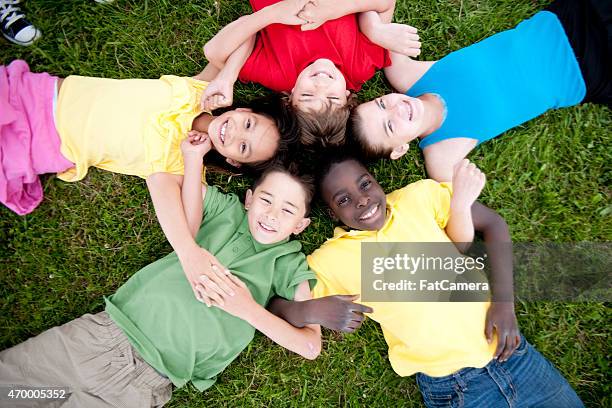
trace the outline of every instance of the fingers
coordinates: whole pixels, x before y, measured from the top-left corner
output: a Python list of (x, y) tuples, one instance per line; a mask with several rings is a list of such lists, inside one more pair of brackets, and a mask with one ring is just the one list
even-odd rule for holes
[[(205, 303), (209, 307), (215, 303), (222, 306), (224, 305), (224, 301), (221, 295), (217, 292), (213, 290), (209, 290), (205, 288), (201, 284), (197, 284), (196, 289)], [(207, 285), (212, 285), (214, 288), (214, 283), (209, 281)]]
[(492, 322), (491, 322), (489, 318), (486, 319), (485, 332), (485, 336), (487, 340), (488, 343), (491, 344), (493, 340), (493, 330), (494, 326)]
[[(416, 34), (418, 31), (418, 29), (412, 26), (406, 25), (404, 26), (406, 27), (408, 32), (411, 33), (412, 33)], [(417, 38), (418, 40), (418, 35)]]
[(197, 284), (193, 286), (192, 287), (192, 291), (193, 290), (197, 300), (201, 302), (206, 304), (209, 308), (211, 305), (211, 301), (207, 294), (205, 290), (201, 285)]
[(240, 279), (236, 276), (232, 274), (229, 274), (228, 277), (238, 286), (243, 288), (247, 288), (246, 284)]
[(506, 345), (499, 358), (501, 362), (507, 361), (514, 352), (518, 346), (520, 342), (520, 337), (516, 334), (506, 334)]
[(210, 267), (214, 275), (208, 277), (220, 290), (221, 292), (230, 296), (234, 296), (233, 283), (228, 277), (229, 271), (220, 267), (220, 266), (213, 262)]
[(495, 355), (497, 359), (501, 362), (505, 362), (514, 351), (515, 347), (514, 343), (515, 341), (515, 337), (509, 335), (505, 330), (499, 340), (499, 342), (497, 346)]

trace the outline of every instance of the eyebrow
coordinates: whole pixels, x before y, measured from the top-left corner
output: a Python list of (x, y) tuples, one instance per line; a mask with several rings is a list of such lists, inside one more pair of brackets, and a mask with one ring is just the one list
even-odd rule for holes
[[(335, 200), (337, 196), (338, 196), (345, 193), (346, 191), (346, 189), (342, 189), (336, 193), (332, 196), (332, 200)], [(358, 177), (357, 176), (356, 182), (357, 184), (365, 177), (369, 176), (368, 172), (364, 173)]]
[[(284, 200), (286, 201), (282, 201), (285, 203), (292, 207), (293, 207), (297, 210), (299, 210), (299, 207), (291, 202)], [(274, 198), (274, 195), (269, 192), (262, 190), (261, 193), (265, 194), (273, 198)]]

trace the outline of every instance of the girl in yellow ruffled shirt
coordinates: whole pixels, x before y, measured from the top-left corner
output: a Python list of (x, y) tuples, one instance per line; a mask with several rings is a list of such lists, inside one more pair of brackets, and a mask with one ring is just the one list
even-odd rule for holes
[(274, 158), (279, 150), (284, 150), (292, 131), (292, 121), (285, 116), (280, 106), (273, 103), (260, 103), (255, 109), (240, 108), (228, 111), (217, 117), (203, 111), (200, 105), (201, 95), (208, 84), (205, 72), (193, 78), (166, 75), (158, 79), (113, 79), (72, 76), (62, 79), (43, 73), (31, 73), (25, 61), (16, 61), (0, 68), (0, 201), (19, 214), (28, 214), (42, 201), (42, 189), (37, 175), (56, 171), (60, 180), (75, 181), (84, 178), (90, 166), (114, 172), (146, 178), (157, 173), (183, 175), (183, 162), (180, 147), (181, 140), (189, 134), (196, 143), (211, 143), (211, 149), (235, 167), (245, 164), (255, 168), (261, 168)]

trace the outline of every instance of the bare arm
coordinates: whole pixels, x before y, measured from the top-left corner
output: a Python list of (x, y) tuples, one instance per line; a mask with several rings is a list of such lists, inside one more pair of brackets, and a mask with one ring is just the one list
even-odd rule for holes
[(307, 0), (284, 0), (264, 8), (252, 14), (243, 16), (226, 26), (210, 40), (204, 45), (204, 53), (209, 62), (216, 66), (218, 69), (222, 69), (230, 55), (249, 39), (262, 29), (271, 24), (278, 23), (290, 25), (302, 24), (303, 20), (297, 17), (297, 13), (302, 9)]
[(495, 332), (497, 335), (497, 345), (494, 356), (502, 362), (510, 357), (520, 342), (520, 334), (514, 308), (512, 244), (508, 227), (504, 219), (496, 212), (477, 201), (472, 207), (472, 216), (476, 230), (482, 233), (490, 264), (490, 273), (489, 280), (491, 288), (491, 304), (487, 312), (485, 327), (485, 335), (489, 342), (493, 341)]
[(453, 194), (451, 199), (449, 219), (445, 229), (448, 236), (462, 252), (468, 249), (474, 238), (474, 230), (471, 207), (479, 195), (485, 183), (485, 176), (474, 164), (465, 159), (455, 167), (453, 177)]
[(206, 194), (206, 185), (202, 183), (203, 167), (203, 157), (211, 149), (211, 143), (207, 135), (196, 131), (191, 131), (188, 138), (181, 143), (184, 165), (184, 176), (181, 191), (181, 197), (186, 221), (192, 237), (196, 236), (203, 218), (203, 204)]
[(333, 20), (348, 15), (371, 11), (381, 14), (385, 20), (391, 21), (395, 4), (395, 0), (314, 0), (305, 6), (298, 16), (307, 21), (301, 27), (302, 30), (311, 30), (323, 25), (326, 21)]
[(231, 106), (233, 102), (233, 86), (236, 81), (241, 70), (252, 51), (255, 43), (255, 36), (251, 36), (235, 51), (230, 55), (222, 69), (219, 71), (214, 79), (210, 81), (202, 96), (201, 101), (202, 108), (208, 111), (227, 106)]
[[(215, 305), (225, 311), (246, 321), (269, 338), (283, 347), (311, 360), (316, 358), (321, 352), (321, 336), (320, 325), (307, 325), (301, 328), (295, 327), (271, 313), (253, 300), (249, 291), (245, 284), (233, 275), (231, 277), (234, 283), (235, 297), (225, 297), (222, 305), (215, 303)], [(308, 282), (304, 281), (297, 288), (294, 299), (298, 301), (304, 301), (310, 299), (310, 294)]]

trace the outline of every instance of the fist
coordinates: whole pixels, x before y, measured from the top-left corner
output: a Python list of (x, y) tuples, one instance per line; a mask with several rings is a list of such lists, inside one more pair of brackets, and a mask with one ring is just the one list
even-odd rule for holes
[(483, 172), (467, 159), (464, 159), (455, 165), (452, 182), (453, 184), (453, 204), (461, 208), (469, 209), (479, 196), (486, 182), (486, 177)]

